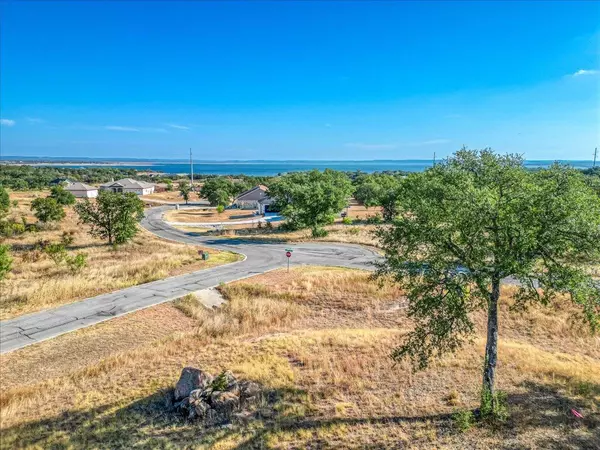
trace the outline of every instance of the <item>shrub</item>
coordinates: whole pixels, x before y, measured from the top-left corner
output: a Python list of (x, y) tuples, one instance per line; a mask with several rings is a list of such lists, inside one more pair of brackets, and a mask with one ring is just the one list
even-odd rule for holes
[(47, 198), (37, 198), (32, 201), (31, 208), (34, 212), (34, 214), (38, 220), (44, 223), (49, 222), (61, 221), (65, 216), (65, 212), (61, 205), (53, 198), (49, 197)]
[(64, 231), (61, 236), (61, 243), (66, 247), (68, 247), (73, 244), (74, 240), (74, 231)]
[(216, 207), (216, 208), (217, 213), (219, 214), (223, 213), (224, 209), (225, 209), (224, 205), (221, 204)]
[(354, 222), (353, 221), (350, 217), (347, 216), (342, 219), (342, 223), (346, 225), (350, 225)]
[(13, 258), (10, 255), (9, 251), (10, 247), (7, 245), (0, 245), (0, 281), (3, 280), (10, 271), (12, 267)]
[(34, 245), (34, 249), (40, 250), (41, 251), (45, 251), (46, 249), (51, 243), (49, 240), (39, 239)]
[(475, 421), (474, 415), (472, 411), (462, 411), (455, 413), (452, 417), (455, 427), (462, 432), (468, 431), (473, 425)]
[(228, 385), (227, 378), (224, 371), (219, 374), (219, 375), (215, 377), (211, 384), (211, 389), (214, 391), (224, 391), (226, 390)]
[(311, 229), (312, 235), (312, 237), (317, 238), (321, 237), (325, 237), (328, 235), (328, 231), (321, 227), (314, 227)]
[(61, 243), (51, 243), (44, 248), (44, 251), (55, 263), (57, 265), (64, 261), (67, 256), (65, 246)]
[(265, 225), (267, 229), (272, 230), (274, 228), (272, 223), (273, 222), (267, 221)]
[(483, 389), (481, 393), (481, 400), (480, 415), (481, 419), (490, 422), (504, 422), (508, 417), (508, 410), (507, 395), (504, 391), (498, 390), (493, 394), (491, 393), (489, 389)]
[(358, 235), (360, 233), (360, 229), (357, 227), (352, 227), (347, 229), (347, 233), (353, 235)]
[(87, 264), (87, 253), (79, 253), (73, 256), (66, 256), (65, 261), (68, 267), (72, 274), (75, 274), (81, 271)]
[(51, 188), (51, 192), (50, 197), (56, 200), (59, 205), (70, 205), (74, 204), (76, 200), (74, 195), (70, 192), (64, 189), (64, 187), (60, 185), (56, 185)]
[(378, 224), (382, 223), (382, 218), (380, 214), (375, 214), (377, 215), (369, 216), (366, 220), (367, 224)]

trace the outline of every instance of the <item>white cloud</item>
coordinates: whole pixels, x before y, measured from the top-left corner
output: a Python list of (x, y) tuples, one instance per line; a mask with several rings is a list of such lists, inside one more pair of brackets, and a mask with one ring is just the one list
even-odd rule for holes
[(581, 69), (571, 75), (574, 77), (585, 75), (594, 75), (600, 73), (600, 71), (598, 70), (592, 70), (594, 69), (588, 70)]
[(137, 128), (124, 126), (107, 126), (103, 127), (107, 130), (116, 131), (137, 132), (141, 131)]
[(5, 126), (11, 127), (15, 125), (16, 122), (15, 121), (10, 119), (6, 119), (2, 118), (1, 120), (0, 118), (0, 125)]
[(30, 123), (44, 123), (45, 121), (44, 119), (38, 118), (26, 117), (26, 120)]
[(397, 147), (397, 145), (395, 144), (376, 144), (362, 143), (358, 142), (360, 143), (349, 143), (343, 144), (347, 147), (349, 147), (356, 148), (365, 150), (386, 149), (393, 149)]
[(182, 125), (176, 124), (167, 124), (167, 126), (175, 129), (184, 130), (189, 130), (190, 128), (190, 127)]

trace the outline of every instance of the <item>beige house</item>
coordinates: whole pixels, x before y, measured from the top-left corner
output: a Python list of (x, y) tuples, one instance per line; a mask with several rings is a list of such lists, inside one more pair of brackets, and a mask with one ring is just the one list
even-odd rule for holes
[(65, 190), (71, 193), (78, 198), (93, 198), (97, 197), (98, 193), (98, 188), (96, 188), (80, 182), (71, 182), (65, 186)]
[(263, 185), (258, 185), (242, 193), (233, 201), (233, 205), (241, 209), (259, 209), (261, 199), (262, 200), (268, 198), (267, 192), (268, 188)]
[(138, 195), (146, 195), (154, 193), (155, 186), (154, 184), (127, 178), (119, 180), (109, 182), (101, 185), (99, 190), (106, 190), (119, 193), (128, 193), (132, 192)]

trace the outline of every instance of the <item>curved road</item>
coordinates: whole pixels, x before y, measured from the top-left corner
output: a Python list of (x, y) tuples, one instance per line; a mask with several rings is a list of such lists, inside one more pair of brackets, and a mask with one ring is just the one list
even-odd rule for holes
[(221, 283), (233, 281), (269, 271), (286, 265), (285, 248), (293, 248), (292, 266), (308, 264), (366, 269), (372, 269), (372, 264), (377, 258), (377, 254), (365, 247), (332, 243), (302, 243), (298, 244), (272, 243), (240, 239), (230, 239), (203, 237), (175, 229), (164, 222), (161, 215), (174, 206), (161, 206), (148, 209), (141, 225), (151, 232), (165, 239), (245, 254), (243, 261), (211, 268), (136, 286), (31, 314), (0, 322), (0, 354), (14, 350), (144, 308), (181, 297), (192, 292), (217, 286)]

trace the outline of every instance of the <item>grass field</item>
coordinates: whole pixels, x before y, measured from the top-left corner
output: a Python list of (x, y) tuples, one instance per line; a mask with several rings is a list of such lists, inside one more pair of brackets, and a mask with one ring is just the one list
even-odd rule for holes
[(243, 210), (235, 209), (225, 210), (220, 214), (214, 209), (184, 209), (167, 211), (164, 215), (164, 220), (172, 222), (196, 222), (205, 223), (216, 222), (233, 221), (257, 219), (260, 217), (255, 215), (253, 210)]
[[(2, 293), (0, 300), (0, 320), (131, 286), (171, 276), (238, 260), (239, 256), (233, 253), (210, 250), (211, 258), (207, 261), (201, 261), (198, 256), (198, 247), (163, 240), (142, 229), (131, 242), (114, 249), (103, 241), (93, 238), (88, 234), (86, 226), (77, 225), (77, 216), (71, 207), (66, 207), (67, 217), (54, 229), (30, 233), (5, 239), (3, 243), (11, 245), (14, 260), (13, 269), (1, 287)], [(68, 254), (87, 253), (87, 265), (80, 273), (72, 274), (64, 264), (57, 265), (49, 257), (34, 249), (36, 242), (43, 240), (58, 242), (64, 231), (73, 233), (74, 242), (68, 248)], [(35, 220), (30, 211), (30, 202), (37, 196), (46, 196), (47, 192), (11, 192), (11, 199), (18, 200), (18, 207), (11, 213), (17, 217), (24, 215), (31, 224)]]
[[(500, 316), (499, 387), (508, 393), (510, 420), (495, 428), (475, 427), (462, 434), (451, 419), (453, 412), (477, 407), (484, 339), (485, 316), (476, 314), (477, 334), (473, 342), (422, 372), (413, 373), (406, 364), (393, 365), (387, 355), (411, 326), (402, 307), (402, 294), (395, 286), (375, 284), (364, 271), (303, 266), (290, 272), (276, 271), (221, 287), (229, 303), (217, 310), (206, 310), (192, 297), (142, 311), (2, 356), (0, 393), (2, 448), (211, 448), (226, 449), (259, 448), (297, 449), (312, 448), (520, 448), (591, 449), (600, 447), (600, 340), (572, 318), (576, 309), (564, 300), (551, 307), (532, 307), (522, 315), (510, 311), (505, 288)], [(226, 368), (262, 384), (268, 393), (259, 418), (225, 428), (207, 429), (166, 412), (165, 399), (183, 367), (191, 364), (214, 373)], [(570, 407), (581, 411), (585, 418), (577, 422), (569, 413)]]

